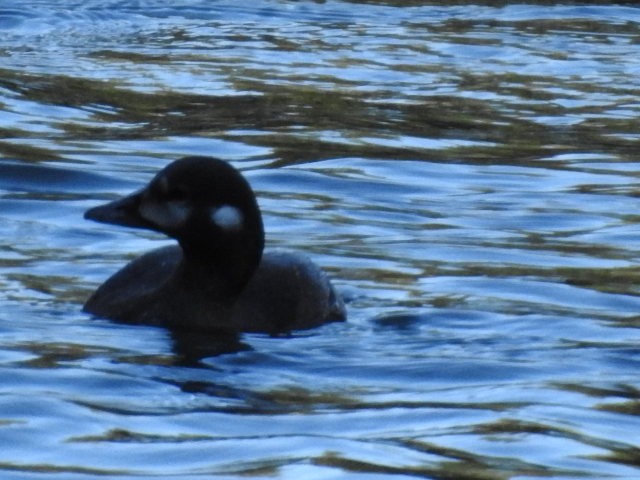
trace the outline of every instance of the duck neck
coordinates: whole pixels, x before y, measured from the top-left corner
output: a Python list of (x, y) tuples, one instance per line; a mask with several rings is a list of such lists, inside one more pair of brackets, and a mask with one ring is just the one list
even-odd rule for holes
[(184, 257), (177, 273), (181, 287), (193, 293), (200, 292), (209, 299), (219, 302), (233, 302), (251, 278), (260, 263), (262, 251), (262, 238), (255, 241), (249, 241), (249, 239), (237, 239), (227, 242), (216, 242), (210, 243), (205, 246), (191, 244), (187, 242), (180, 242)]

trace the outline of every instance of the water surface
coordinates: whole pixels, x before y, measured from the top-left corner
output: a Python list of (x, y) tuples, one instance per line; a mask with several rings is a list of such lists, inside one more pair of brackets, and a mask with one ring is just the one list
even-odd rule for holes
[[(0, 470), (6, 479), (282, 478), (424, 479), (637, 478), (640, 473), (640, 290), (638, 205), (640, 86), (640, 9), (632, 4), (529, 4), (501, 6), (503, 2), (191, 1), (28, 1), (19, 8), (0, 4), (0, 388)], [(246, 350), (218, 357), (194, 352), (162, 328), (122, 325), (80, 313), (83, 301), (106, 278), (131, 258), (168, 241), (154, 234), (82, 221), (84, 209), (136, 189), (171, 160), (189, 154), (219, 156), (243, 170), (258, 193), (270, 245), (305, 252), (328, 271), (348, 301), (349, 321), (283, 338), (245, 335)]]

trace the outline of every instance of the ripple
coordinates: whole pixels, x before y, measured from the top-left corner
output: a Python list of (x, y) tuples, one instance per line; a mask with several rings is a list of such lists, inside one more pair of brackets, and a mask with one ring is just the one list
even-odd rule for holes
[[(638, 8), (621, 5), (461, 5), (389, 1), (366, 2), (122, 1), (30, 0), (18, 8), (0, 8), (0, 155), (0, 369), (5, 381), (0, 387), (0, 469), (7, 478), (39, 479), (47, 477), (180, 478), (268, 476), (276, 478), (408, 478), (635, 477), (637, 466), (639, 280), (637, 216)], [(327, 270), (348, 301), (349, 321), (279, 339), (247, 334), (242, 351), (225, 355), (183, 354), (196, 346), (157, 328), (121, 325), (84, 315), (79, 308), (93, 288), (129, 259), (168, 241), (151, 233), (93, 225), (81, 220), (85, 208), (141, 187), (161, 167), (181, 155), (217, 155), (243, 170), (258, 194), (270, 245), (306, 252)]]

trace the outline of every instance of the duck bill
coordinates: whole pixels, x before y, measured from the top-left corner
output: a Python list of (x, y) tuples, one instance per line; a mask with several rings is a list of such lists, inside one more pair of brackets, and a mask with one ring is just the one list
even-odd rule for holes
[(87, 210), (84, 214), (84, 218), (98, 222), (136, 228), (150, 228), (149, 222), (144, 219), (140, 214), (139, 208), (142, 196), (142, 191), (140, 191), (114, 201)]

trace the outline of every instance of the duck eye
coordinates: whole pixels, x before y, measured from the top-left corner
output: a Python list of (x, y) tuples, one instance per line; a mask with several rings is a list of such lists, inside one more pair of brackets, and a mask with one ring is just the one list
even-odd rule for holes
[(182, 201), (186, 199), (187, 198), (187, 194), (185, 190), (180, 188), (171, 188), (164, 192), (164, 196), (166, 200), (171, 201)]
[(181, 185), (175, 185), (170, 182), (166, 175), (160, 174), (151, 185), (151, 191), (158, 200), (171, 202), (172, 201), (184, 201), (187, 197), (187, 190)]

